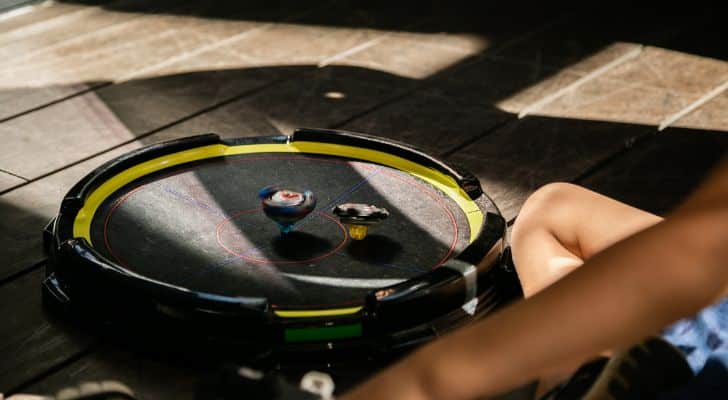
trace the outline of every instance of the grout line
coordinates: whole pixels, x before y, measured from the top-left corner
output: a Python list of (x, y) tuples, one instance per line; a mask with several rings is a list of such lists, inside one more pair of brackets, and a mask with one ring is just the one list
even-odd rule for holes
[[(110, 151), (178, 124), (186, 121), (203, 113), (237, 100), (247, 95), (282, 81), (278, 80), (259, 88), (213, 105), (166, 125), (145, 133), (132, 140), (118, 144), (114, 146), (34, 178), (29, 179), (25, 182), (14, 186), (0, 192), (1, 195), (35, 181), (46, 177)], [(339, 127), (401, 99), (418, 90), (431, 80), (426, 78), (401, 94), (385, 101), (335, 124), (331, 126)], [(364, 43), (321, 62), (320, 65), (325, 64), (334, 58), (340, 59), (372, 46), (390, 34), (388, 33)], [(452, 149), (446, 150), (444, 154), (449, 154), (476, 141), (490, 133), (514, 121), (514, 119), (506, 118), (500, 123)], [(58, 100), (1, 120), (0, 123), (82, 94), (105, 86), (112, 85), (112, 83), (106, 83), (88, 89), (81, 93), (74, 94)], [(560, 22), (565, 18), (562, 17), (521, 37), (527, 37)], [(268, 28), (264, 26), (251, 29), (235, 37), (244, 36), (254, 31)], [(203, 46), (204, 49), (198, 49), (196, 53), (202, 52), (217, 45)], [(294, 19), (301, 16), (292, 16), (284, 20)], [(232, 37), (225, 40), (225, 42), (234, 41)], [(188, 53), (182, 56), (186, 58), (192, 55)], [(180, 61), (175, 56), (174, 61)], [(168, 60), (162, 63), (172, 62)], [(159, 64), (153, 67), (159, 68)], [(139, 71), (133, 74), (143, 73)]]
[(0, 168), (0, 172), (3, 173), (10, 175), (23, 180), (26, 181), (30, 180), (29, 179), (22, 176), (14, 173), (10, 171)]
[[(97, 47), (93, 49), (71, 57), (54, 57), (42, 58), (35, 62), (29, 61), (24, 64), (25, 56), (19, 60), (15, 59), (8, 63), (7, 68), (0, 68), (0, 74), (7, 75), (12, 75), (18, 71), (22, 71), (30, 69), (37, 70), (53, 70), (60, 69), (62, 70), (69, 60), (83, 66), (73, 71), (77, 74), (94, 68), (93, 63), (89, 64), (87, 60), (95, 60), (100, 58), (104, 58), (109, 54), (114, 54), (123, 50), (142, 45), (147, 42), (151, 42), (173, 36), (176, 32), (164, 30), (155, 35), (148, 35), (138, 40), (117, 43), (103, 47)], [(41, 79), (44, 85), (39, 85), (31, 80), (30, 87), (35, 87), (51, 85), (66, 85), (69, 83), (63, 82), (45, 82)], [(139, 19), (128, 22), (137, 22)]]
[(201, 46), (189, 52), (184, 52), (180, 55), (174, 56), (160, 62), (129, 73), (114, 80), (115, 83), (118, 83), (136, 78), (147, 73), (152, 72), (173, 64), (190, 58), (211, 50), (219, 48), (235, 42), (252, 34), (260, 32), (269, 29), (275, 25), (274, 23), (268, 23), (263, 25), (255, 27), (227, 38), (208, 45)]
[[(120, 0), (97, 5), (84, 7), (72, 12), (56, 16), (49, 19), (40, 21), (5, 32), (0, 33), (0, 39), (9, 36), (14, 39), (17, 36), (26, 36), (44, 32), (55, 28), (67, 22), (72, 22), (77, 19), (84, 17), (88, 14), (94, 14), (103, 11), (103, 7), (112, 4), (117, 4), (128, 3), (128, 1)], [(56, 2), (51, 0), (49, 5), (52, 5)]]
[[(165, 125), (153, 129), (135, 137), (135, 138), (115, 145), (65, 165), (32, 178), (22, 178), (26, 181), (0, 191), (0, 196), (39, 180), (64, 170), (138, 140), (154, 134), (158, 132), (189, 120), (202, 114), (239, 100), (250, 95), (256, 94), (260, 91), (293, 78), (293, 77), (274, 79), (259, 87), (251, 89), (227, 99), (213, 104)], [(8, 121), (54, 105), (69, 99), (83, 95), (114, 84), (114, 82), (106, 82), (95, 86), (91, 86), (83, 90), (10, 116), (0, 119), (0, 124)], [(319, 8), (314, 8), (282, 19), (282, 21), (294, 20), (302, 17)], [(264, 27), (257, 27), (243, 33), (247, 34), (252, 31), (261, 29)], [(295, 76), (306, 74), (306, 70), (301, 72)], [(208, 46), (203, 46), (209, 49)]]
[[(57, 99), (0, 119), (0, 124), (8, 121), (48, 107), (95, 90), (131, 79), (137, 76), (166, 66), (213, 49), (232, 42), (254, 32), (257, 32), (275, 25), (277, 23), (269, 23), (262, 26), (252, 28), (235, 36), (214, 44), (198, 48), (190, 52), (166, 60), (152, 66), (146, 67), (116, 79), (112, 81), (90, 86), (86, 89), (76, 93)], [(316, 7), (281, 19), (281, 22), (292, 21), (303, 17), (320, 8)], [(147, 15), (124, 22), (122, 24), (133, 22), (145, 17)], [(123, 3), (126, 0), (120, 0), (109, 4)], [(187, 7), (180, 7), (181, 10)], [(0, 192), (1, 195), (6, 192)], [(86, 11), (89, 9), (79, 10)], [(111, 25), (116, 26), (117, 24)]]
[(146, 73), (164, 68), (165, 67), (190, 58), (206, 52), (212, 50), (231, 44), (248, 36), (257, 33), (270, 29), (280, 23), (295, 21), (319, 9), (319, 7), (315, 7), (303, 11), (297, 14), (290, 15), (281, 19), (277, 22), (271, 22), (255, 27), (212, 44), (199, 47), (189, 52), (185, 52), (179, 55), (170, 58), (154, 65), (149, 66), (116, 79), (115, 82), (121, 82), (136, 78)]
[(396, 102), (408, 96), (420, 88), (416, 86), (403, 90), (405, 91), (393, 97), (376, 104), (366, 109), (328, 126), (331, 129), (337, 129), (341, 128), (355, 120), (369, 114), (373, 112)]
[[(402, 99), (417, 91), (427, 87), (427, 85), (442, 78), (441, 73), (444, 71), (439, 71), (420, 80), (415, 80), (410, 88), (407, 89), (402, 93), (384, 101), (334, 124), (330, 125), (332, 129), (341, 127), (357, 119)], [(447, 74), (452, 74), (453, 72), (466, 67), (477, 62), (481, 59), (479, 55), (472, 58), (465, 58), (458, 63), (452, 66), (443, 73)], [(422, 24), (424, 21), (420, 21)], [(415, 26), (418, 24), (412, 24)]]
[[(334, 124), (330, 126), (333, 129), (342, 127), (357, 119), (367, 115), (381, 108), (396, 102), (427, 86), (428, 84), (442, 77), (439, 72), (420, 80), (416, 81), (411, 88), (399, 95), (393, 97)], [(504, 127), (518, 119), (507, 117), (502, 121), (458, 145), (439, 154), (444, 157), (448, 156), (461, 149), (477, 141), (495, 131)], [(518, 38), (518, 40), (523, 40), (552, 26), (561, 23), (568, 16), (562, 16), (549, 23), (526, 34)], [(487, 57), (483, 55), (480, 55), (460, 63), (453, 66), (454, 68), (447, 71), (446, 74), (452, 74), (459, 69), (464, 68)], [(381, 39), (388, 35), (384, 35), (376, 39)], [(500, 46), (496, 49), (502, 49), (504, 46)]]
[[(527, 40), (534, 36), (562, 23), (571, 19), (574, 16), (570, 14), (563, 14), (538, 27), (519, 36), (513, 38), (499, 45), (489, 49), (486, 53), (481, 53), (479, 57), (486, 60), (499, 61), (519, 65), (533, 65), (533, 61), (529, 59), (511, 58), (511, 57), (499, 55), (500, 52), (512, 46)], [(540, 65), (547, 69), (551, 69), (558, 72), (564, 68), (544, 64)]]
[(16, 386), (8, 390), (7, 394), (11, 396), (18, 393), (69, 366), (79, 361), (94, 352), (95, 350), (93, 345), (89, 345), (61, 361), (51, 366), (42, 372), (28, 379)]
[(55, 43), (27, 52), (21, 54), (16, 58), (7, 59), (7, 64), (3, 66), (3, 70), (8, 70), (12, 67), (27, 60), (40, 55), (51, 53), (61, 48), (74, 45), (87, 39), (88, 38), (93, 37), (125, 28), (128, 25), (138, 23), (148, 15), (143, 16), (136, 16), (124, 21), (112, 24), (95, 30), (89, 31)]
[(47, 260), (44, 257), (44, 259), (35, 263), (31, 265), (0, 279), (0, 287), (13, 281), (38, 269), (44, 266)]
[[(393, 35), (395, 33), (391, 31), (384, 31), (387, 33), (382, 33), (376, 37), (362, 43), (351, 48), (331, 56), (319, 62), (317, 66), (321, 68), (325, 67), (333, 63), (365, 50), (373, 46), (377, 45), (380, 41)], [(405, 26), (404, 29), (409, 29), (414, 28), (427, 22), (432, 19), (428, 17), (412, 23)]]
[[(125, 20), (115, 22), (101, 28), (80, 34), (21, 55), (8, 61), (9, 68), (3, 65), (4, 71), (16, 69), (24, 66), (17, 66), (22, 62), (40, 55), (51, 53), (61, 48), (74, 45), (82, 42), (87, 39), (99, 36), (122, 29), (127, 28), (131, 25), (144, 24), (147, 20), (161, 17), (156, 12), (164, 8), (152, 7), (147, 8), (139, 13), (134, 14)], [(191, 5), (171, 7), (170, 12), (190, 10), (192, 7)], [(49, 59), (40, 64), (36, 63), (35, 66), (40, 66), (57, 63), (58, 60)], [(112, 50), (114, 47), (104, 47), (106, 48), (94, 50), (95, 52)], [(68, 58), (62, 58), (65, 62)]]
[(84, 89), (74, 93), (68, 95), (34, 107), (17, 113), (6, 117), (0, 118), (0, 124), (4, 123), (11, 120), (21, 117), (34, 112), (54, 105), (73, 98), (78, 97), (101, 88), (112, 85), (112, 82), (106, 82), (98, 84), (89, 86)]
[(644, 49), (644, 45), (640, 45), (633, 50), (623, 55), (601, 67), (593, 71), (579, 79), (549, 95), (523, 108), (518, 115), (519, 120), (524, 117), (548, 104), (567, 93), (600, 76), (612, 69), (640, 55)]
[(590, 167), (583, 172), (572, 179), (571, 180), (572, 183), (579, 184), (593, 175), (608, 164), (631, 150), (636, 146), (644, 145), (655, 136), (654, 131), (650, 130), (631, 137), (625, 140), (624, 145), (613, 153), (607, 156)]
[(461, 143), (455, 146), (440, 153), (440, 156), (444, 157), (448, 157), (468, 146), (497, 131), (519, 120), (514, 117), (510, 113), (506, 113), (506, 117), (501, 121), (494, 125), (488, 128), (482, 132), (470, 138), (465, 140)]
[[(650, 131), (640, 134), (626, 140), (624, 146), (603, 158), (580, 174), (569, 180), (569, 182), (580, 185), (587, 179), (593, 175), (630, 151), (637, 146), (647, 145), (647, 142), (651, 139), (655, 137), (654, 131)], [(518, 215), (517, 215), (507, 221), (507, 227), (511, 227), (514, 223)]]
[[(578, 76), (583, 76), (589, 73), (581, 70), (572, 69), (573, 66), (561, 67), (551, 64), (538, 63), (538, 65), (533, 62), (526, 59), (514, 58), (496, 55), (484, 54), (479, 56), (480, 58), (497, 62), (522, 66), (537, 66), (542, 70), (550, 72), (554, 75), (558, 73), (565, 73)], [(648, 83), (640, 82), (634, 84), (647, 89), (656, 90), (664, 90), (664, 87)], [(610, 83), (624, 84), (624, 80), (604, 76), (601, 78)], [(692, 91), (687, 91), (683, 93), (694, 94), (700, 94)]]
[(163, 125), (136, 136), (132, 139), (124, 141), (100, 151), (94, 153), (50, 171), (29, 179), (25, 182), (13, 186), (4, 190), (0, 191), (0, 196), (19, 188), (57, 173), (101, 155), (109, 152), (177, 125), (208, 112), (232, 103), (248, 96), (253, 95), (272, 86), (276, 85), (288, 80), (293, 79), (291, 76), (287, 78), (282, 78), (268, 82), (262, 85), (198, 110), (174, 121)]
[(668, 127), (690, 113), (719, 95), (728, 89), (728, 79), (720, 85), (716, 87), (686, 107), (662, 120), (657, 131), (661, 131)]
[(365, 50), (370, 47), (374, 46), (387, 36), (389, 35), (385, 34), (369, 40), (365, 42), (327, 58), (318, 63), (317, 67), (322, 68), (334, 62), (338, 61)]
[[(639, 88), (645, 91), (649, 91), (648, 88), (643, 85), (639, 82), (621, 82), (621, 84), (613, 90), (605, 91), (600, 91), (599, 93), (589, 97), (589, 98), (579, 102), (574, 102), (563, 105), (560, 111), (568, 114), (569, 111), (580, 108), (589, 107), (589, 106), (600, 102), (610, 97)], [(605, 118), (604, 120), (609, 120)]]

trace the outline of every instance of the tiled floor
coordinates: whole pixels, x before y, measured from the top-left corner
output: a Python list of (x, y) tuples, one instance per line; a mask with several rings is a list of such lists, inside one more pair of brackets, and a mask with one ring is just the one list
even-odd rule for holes
[(515, 218), (524, 199), (539, 186), (552, 181), (572, 181), (654, 212), (667, 213), (728, 148), (728, 69), (724, 25), (707, 9), (684, 16), (655, 16), (648, 12), (615, 9), (603, 14), (547, 9), (526, 11), (501, 5), (485, 11), (432, 3), (395, 9), (382, 2), (329, 1), (312, 8), (301, 2), (191, 2), (121, 0), (115, 1), (42, 3), (0, 20), (0, 239), (0, 391), (52, 392), (66, 383), (113, 377), (127, 382), (145, 399), (189, 399), (199, 377), (199, 366), (171, 366), (159, 357), (129, 353), (51, 317), (41, 308), (39, 283), (42, 273), (41, 228), (56, 212), (62, 195), (88, 171), (115, 156), (150, 143), (213, 130), (227, 137), (289, 133), (297, 126), (340, 128), (396, 138), (462, 164), (476, 174), (509, 220)]

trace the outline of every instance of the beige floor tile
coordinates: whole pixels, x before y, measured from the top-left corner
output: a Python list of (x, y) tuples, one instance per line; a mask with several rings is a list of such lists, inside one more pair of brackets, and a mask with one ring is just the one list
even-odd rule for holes
[(615, 68), (604, 74), (602, 78), (632, 84), (638, 84), (671, 92), (704, 94), (728, 78), (728, 62), (693, 55), (655, 47), (648, 46), (644, 48), (640, 56)]
[(487, 40), (477, 35), (432, 33), (390, 33), (385, 36), (367, 43), (356, 51), (339, 60), (332, 60), (332, 64), (358, 66), (383, 71), (414, 79), (425, 79), (457, 64), (466, 58), (480, 53), (488, 47)]
[(0, 171), (0, 192), (1, 192), (19, 184), (20, 184), (26, 181), (13, 175)]
[(87, 10), (89, 6), (80, 4), (66, 3), (60, 3), (48, 1), (44, 1), (35, 4), (31, 4), (30, 7), (24, 7), (20, 10), (17, 9), (12, 12), (12, 16), (5, 15), (0, 20), (0, 37), (14, 31), (38, 29), (41, 24), (46, 24), (55, 20), (60, 17), (67, 18), (77, 12)]
[[(32, 55), (44, 53), (58, 47), (63, 47), (109, 31), (113, 32), (119, 29), (118, 26), (122, 26), (144, 15), (143, 13), (134, 13), (110, 10), (99, 6), (82, 7), (75, 11), (64, 14), (46, 21), (17, 28), (13, 30), (0, 34), (0, 53), (7, 64), (15, 59), (28, 59)], [(141, 4), (142, 0), (124, 1), (130, 4)]]
[(696, 110), (688, 114), (671, 125), (675, 127), (679, 127), (728, 132), (728, 92), (724, 92), (710, 101), (704, 104)]
[(615, 67), (554, 99), (532, 113), (556, 117), (579, 118), (651, 125), (658, 125), (662, 120), (686, 107), (726, 79), (728, 75), (728, 63), (657, 48), (647, 47), (639, 56)]

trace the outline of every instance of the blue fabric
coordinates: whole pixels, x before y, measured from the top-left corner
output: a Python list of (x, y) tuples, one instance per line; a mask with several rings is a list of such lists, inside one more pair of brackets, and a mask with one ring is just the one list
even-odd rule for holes
[(682, 351), (696, 376), (687, 386), (660, 398), (666, 400), (694, 398), (708, 399), (719, 398), (728, 398), (728, 296), (719, 302), (700, 311), (696, 316), (678, 321), (663, 332), (663, 337)]

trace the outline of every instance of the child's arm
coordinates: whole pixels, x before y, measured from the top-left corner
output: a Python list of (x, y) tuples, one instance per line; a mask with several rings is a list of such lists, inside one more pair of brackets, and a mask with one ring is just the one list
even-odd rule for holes
[(582, 362), (604, 350), (625, 347), (681, 318), (695, 313), (728, 293), (728, 163), (723, 163), (697, 191), (664, 221), (616, 244), (591, 258), (580, 268), (527, 301), (521, 301), (484, 320), (453, 333), (428, 345), (354, 390), (344, 399), (467, 399), (496, 394), (533, 380), (555, 366)]

